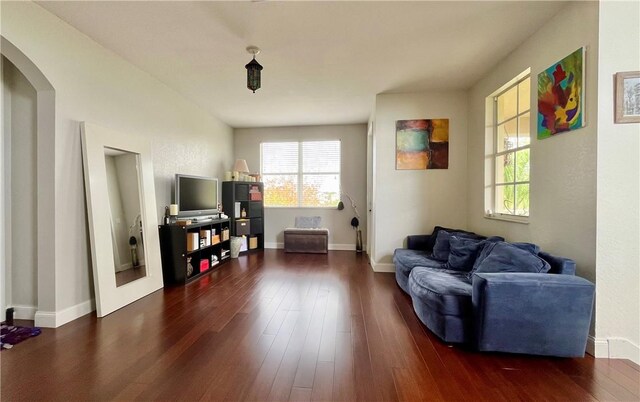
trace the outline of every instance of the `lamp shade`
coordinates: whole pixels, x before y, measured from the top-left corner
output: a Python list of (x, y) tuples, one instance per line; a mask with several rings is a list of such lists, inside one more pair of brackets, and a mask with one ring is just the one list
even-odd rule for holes
[(234, 166), (233, 170), (238, 172), (245, 173), (249, 173), (249, 170), (246, 160), (241, 159), (237, 159), (234, 165)]

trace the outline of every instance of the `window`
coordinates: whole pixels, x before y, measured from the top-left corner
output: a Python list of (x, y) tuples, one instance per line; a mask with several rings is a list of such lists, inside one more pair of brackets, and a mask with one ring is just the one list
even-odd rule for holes
[(492, 137), (493, 148), (490, 160), (493, 173), (489, 178), (487, 187), (490, 192), (488, 199), (489, 214), (498, 217), (529, 217), (530, 187), (530, 78), (527, 72), (526, 76), (516, 79), (514, 83), (499, 92), (492, 97), (493, 106)]
[(302, 142), (270, 142), (261, 144), (261, 172), (264, 185), (264, 199), (265, 207), (335, 207), (340, 199), (340, 176), (341, 154), (340, 141), (306, 141)]

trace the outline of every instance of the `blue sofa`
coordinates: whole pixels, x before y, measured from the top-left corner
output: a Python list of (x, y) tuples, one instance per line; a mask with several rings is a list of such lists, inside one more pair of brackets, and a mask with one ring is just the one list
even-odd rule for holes
[(413, 307), (418, 317), (433, 333), (446, 342), (469, 344), (481, 351), (493, 351), (565, 357), (580, 357), (584, 356), (592, 312), (595, 286), (590, 282), (575, 275), (575, 261), (540, 251), (538, 246), (528, 243), (508, 243), (499, 237), (484, 237), (471, 232), (437, 226), (431, 235), (407, 236), (407, 249), (397, 249), (394, 254), (396, 280), (400, 288), (411, 296)]

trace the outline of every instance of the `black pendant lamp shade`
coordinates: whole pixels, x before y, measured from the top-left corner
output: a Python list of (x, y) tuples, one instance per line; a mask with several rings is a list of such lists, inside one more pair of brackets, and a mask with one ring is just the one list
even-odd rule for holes
[(253, 59), (247, 64), (244, 66), (247, 70), (247, 88), (254, 92), (261, 87), (261, 71), (264, 68), (256, 61), (255, 57), (260, 51), (260, 49), (254, 46), (249, 46), (251, 47), (247, 47), (247, 51), (253, 55)]

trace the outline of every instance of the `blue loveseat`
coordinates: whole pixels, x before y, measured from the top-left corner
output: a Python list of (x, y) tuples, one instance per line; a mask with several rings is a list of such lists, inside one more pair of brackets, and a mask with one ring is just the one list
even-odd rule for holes
[(566, 357), (584, 357), (592, 311), (595, 287), (592, 283), (575, 275), (575, 261), (540, 251), (538, 246), (528, 243), (506, 243), (502, 237), (484, 237), (471, 232), (437, 226), (431, 235), (407, 236), (407, 249), (397, 249), (394, 254), (397, 282), (400, 288), (411, 296), (414, 309), (418, 317), (433, 333), (446, 342), (468, 344), (482, 351), (494, 351)]

